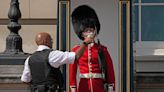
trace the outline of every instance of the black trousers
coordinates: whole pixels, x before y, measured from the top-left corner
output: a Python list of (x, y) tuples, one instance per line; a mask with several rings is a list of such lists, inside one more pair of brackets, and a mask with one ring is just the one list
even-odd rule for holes
[(57, 88), (57, 85), (31, 85), (30, 88), (31, 92), (63, 92), (61, 91)]

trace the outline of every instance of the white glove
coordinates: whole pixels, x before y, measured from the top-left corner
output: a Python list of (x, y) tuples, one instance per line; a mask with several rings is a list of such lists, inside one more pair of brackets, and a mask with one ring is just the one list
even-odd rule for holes
[(108, 86), (108, 92), (113, 92), (113, 86)]
[(71, 92), (76, 92), (76, 86), (70, 86)]
[(108, 84), (108, 92), (115, 92), (113, 90), (113, 86), (115, 85), (112, 84)]

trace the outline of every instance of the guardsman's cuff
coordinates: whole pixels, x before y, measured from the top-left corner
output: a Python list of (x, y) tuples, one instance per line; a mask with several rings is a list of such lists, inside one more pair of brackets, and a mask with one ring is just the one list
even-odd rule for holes
[(114, 84), (108, 84), (108, 92), (114, 92)]

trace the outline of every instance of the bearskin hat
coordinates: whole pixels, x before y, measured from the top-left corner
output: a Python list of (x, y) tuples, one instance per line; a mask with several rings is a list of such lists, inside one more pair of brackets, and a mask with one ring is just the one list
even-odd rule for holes
[(72, 22), (74, 30), (78, 37), (82, 40), (84, 40), (83, 36), (82, 38), (82, 33), (86, 28), (91, 27), (89, 28), (94, 28), (94, 30), (96, 26), (97, 30), (97, 34), (99, 33), (100, 27), (100, 23), (97, 15), (94, 9), (86, 5), (82, 5), (76, 8), (75, 9), (72, 13)]

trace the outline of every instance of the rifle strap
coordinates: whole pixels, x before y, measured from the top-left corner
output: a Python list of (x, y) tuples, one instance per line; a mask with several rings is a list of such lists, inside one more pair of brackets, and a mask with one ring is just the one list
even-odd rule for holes
[(107, 75), (106, 72), (107, 74), (106, 69), (107, 69), (106, 64), (105, 56), (101, 47), (101, 45), (99, 39), (98, 40), (98, 57), (100, 69), (102, 70), (102, 75), (105, 82), (107, 82)]

